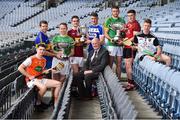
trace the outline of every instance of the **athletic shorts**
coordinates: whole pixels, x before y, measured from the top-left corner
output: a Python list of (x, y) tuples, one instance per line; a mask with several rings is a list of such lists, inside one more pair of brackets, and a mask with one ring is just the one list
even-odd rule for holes
[(108, 46), (106, 47), (109, 52), (109, 55), (112, 56), (123, 56), (123, 48), (119, 46)]
[(41, 78), (43, 79), (39, 80), (41, 84), (45, 85), (48, 79), (44, 78)]
[(60, 71), (56, 71), (56, 73), (61, 73), (61, 75), (68, 75), (70, 71), (70, 63), (68, 59), (66, 60), (60, 60), (54, 57), (52, 63), (52, 69), (54, 67), (60, 62), (64, 64), (64, 69), (63, 67)]
[(83, 57), (70, 57), (70, 64), (78, 64), (80, 66), (78, 67), (83, 67), (84, 63)]
[(133, 48), (123, 48), (123, 58), (133, 58), (131, 57), (135, 58), (136, 53), (137, 52), (131, 49)]
[(39, 82), (44, 85), (45, 85), (48, 79), (44, 78), (40, 79), (34, 79), (30, 81), (29, 81), (26, 83), (28, 87), (29, 88), (30, 88), (34, 87), (34, 82), (37, 81), (38, 81), (39, 84)]

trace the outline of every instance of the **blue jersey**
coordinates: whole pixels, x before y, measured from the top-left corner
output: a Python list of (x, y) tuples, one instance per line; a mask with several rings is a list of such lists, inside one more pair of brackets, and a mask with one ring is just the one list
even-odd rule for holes
[[(88, 28), (89, 39), (91, 40), (95, 37), (100, 39), (100, 35), (103, 35), (103, 27), (100, 25), (90, 25)], [(90, 52), (93, 48), (91, 43), (90, 43), (88, 48), (88, 52)]]
[[(36, 46), (41, 43), (45, 44), (46, 45), (46, 49), (47, 51), (51, 49), (50, 45), (51, 47), (51, 44), (47, 35), (40, 31), (37, 36), (35, 40), (35, 44)], [(44, 56), (44, 57), (46, 60), (46, 67), (44, 68), (48, 69), (51, 68), (52, 64), (52, 57), (50, 56)]]

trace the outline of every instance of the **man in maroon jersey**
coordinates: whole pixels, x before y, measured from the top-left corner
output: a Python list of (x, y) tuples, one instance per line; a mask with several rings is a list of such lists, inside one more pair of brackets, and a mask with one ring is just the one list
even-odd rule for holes
[[(125, 45), (123, 49), (123, 56), (125, 59), (125, 65), (127, 76), (128, 81), (128, 85), (126, 86), (126, 90), (132, 90), (134, 87), (134, 81), (132, 79), (132, 67), (133, 59), (135, 56), (136, 51), (130, 46)], [(130, 10), (127, 12), (128, 22), (126, 25), (127, 30), (126, 33), (126, 38), (129, 38), (127, 39), (133, 41), (134, 37), (134, 35), (138, 33), (138, 31), (139, 33), (141, 29), (140, 25), (136, 19), (136, 11), (134, 10)]]
[(70, 62), (73, 70), (73, 73), (75, 73), (79, 72), (79, 70), (82, 66), (83, 68), (83, 45), (80, 41), (79, 43), (80, 36), (81, 38), (79, 31), (79, 17), (77, 16), (72, 16), (71, 20), (72, 26), (72, 28), (68, 31), (68, 35), (74, 39), (75, 40), (74, 55), (74, 56), (70, 58)]
[[(71, 20), (72, 28), (68, 31), (68, 35), (73, 38), (75, 42), (74, 51), (74, 56), (72, 57), (70, 57), (70, 63), (73, 70), (73, 74), (75, 74), (79, 72), (80, 70), (80, 68), (82, 68), (84, 63), (83, 62), (83, 56), (84, 58), (83, 49), (83, 43), (79, 42), (81, 36), (80, 34), (79, 23), (80, 25), (79, 17), (77, 16), (72, 16)], [(77, 90), (76, 87), (76, 83), (73, 79), (72, 88), (72, 95), (74, 96), (78, 96)]]

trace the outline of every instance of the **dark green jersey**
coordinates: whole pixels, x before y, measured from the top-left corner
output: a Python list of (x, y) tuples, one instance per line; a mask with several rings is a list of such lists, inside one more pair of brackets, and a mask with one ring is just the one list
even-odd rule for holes
[(68, 35), (64, 36), (63, 36), (58, 35), (54, 37), (52, 41), (54, 43), (52, 44), (63, 43), (68, 44), (67, 47), (63, 48), (64, 50), (63, 49), (64, 53), (62, 53), (68, 56), (71, 52), (71, 49), (75, 46), (73, 44), (74, 40), (70, 37)]

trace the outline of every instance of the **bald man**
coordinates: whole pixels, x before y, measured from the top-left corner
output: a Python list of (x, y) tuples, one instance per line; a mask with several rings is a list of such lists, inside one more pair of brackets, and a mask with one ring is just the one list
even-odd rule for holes
[[(91, 98), (91, 87), (93, 82), (97, 79), (100, 72), (103, 72), (104, 68), (108, 65), (109, 59), (109, 54), (107, 50), (102, 46), (101, 45), (100, 40), (98, 38), (94, 38), (91, 43), (92, 43), (93, 50), (89, 52), (87, 60), (85, 64), (85, 68), (84, 71), (80, 72), (74, 76), (75, 80), (77, 83), (78, 88), (80, 96), (81, 97), (86, 97)], [(86, 87), (84, 86), (83, 81), (85, 79)]]

